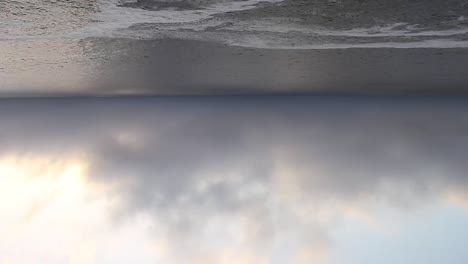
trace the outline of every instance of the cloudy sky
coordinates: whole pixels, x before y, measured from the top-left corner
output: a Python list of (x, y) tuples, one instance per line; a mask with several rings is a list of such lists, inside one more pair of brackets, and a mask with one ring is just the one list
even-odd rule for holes
[(362, 263), (467, 263), (468, 257), (465, 247), (468, 235), (468, 180), (466, 176), (468, 151), (468, 109), (465, 99), (440, 99), (403, 97), (388, 99), (377, 97), (284, 97), (201, 97), (188, 99), (167, 98), (113, 99), (4, 99), (0, 107), (0, 235), (0, 263), (201, 263), (205, 264), (258, 263), (339, 264)]

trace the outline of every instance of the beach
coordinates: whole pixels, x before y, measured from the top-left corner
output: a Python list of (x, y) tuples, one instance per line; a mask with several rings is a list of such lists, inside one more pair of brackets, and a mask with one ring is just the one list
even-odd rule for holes
[[(400, 93), (463, 94), (468, 86), (468, 71), (465, 65), (468, 60), (468, 28), (465, 19), (467, 9), (462, 1), (424, 3), (416, 0), (405, 9), (400, 5), (338, 1), (215, 1), (124, 1), (108, 0), (79, 2), (39, 2), (31, 0), (24, 2), (4, 2), (2, 11), (5, 15), (0, 38), (0, 96), (81, 95), (130, 95), (269, 94), (387, 94)], [(385, 10), (395, 12), (395, 17), (388, 16)]]

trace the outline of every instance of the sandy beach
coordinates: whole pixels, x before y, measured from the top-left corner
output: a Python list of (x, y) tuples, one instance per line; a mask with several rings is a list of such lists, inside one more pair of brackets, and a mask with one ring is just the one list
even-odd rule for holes
[(468, 29), (466, 19), (468, 8), (462, 1), (430, 1), (402, 1), (392, 4), (386, 2), (332, 1), (252, 0), (244, 1), (201, 0), (197, 1), (131, 1), (105, 0), (80, 2), (74, 1), (61, 2), (28, 0), (24, 2), (4, 2), (0, 41), (0, 95), (5, 96), (150, 94), (155, 95), (240, 94), (377, 94), (410, 93), (461, 94), (468, 88)]

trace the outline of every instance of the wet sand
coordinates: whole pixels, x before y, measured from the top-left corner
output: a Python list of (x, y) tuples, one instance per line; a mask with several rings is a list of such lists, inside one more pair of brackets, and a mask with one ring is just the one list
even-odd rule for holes
[(191, 0), (171, 1), (142, 0), (136, 1), (96, 0), (57, 2), (28, 0), (23, 2), (7, 1), (0, 5), (0, 63), (0, 96), (89, 95), (173, 95), (296, 94), (465, 94), (468, 89), (468, 4), (461, 0), (445, 1), (401, 0), (394, 2), (379, 0), (374, 1), (344, 0), (280, 0), (256, 1)]
[[(110, 95), (133, 94), (169, 95), (232, 94), (395, 94), (401, 93), (416, 94), (465, 94), (468, 90), (468, 70), (465, 65), (468, 60), (468, 49), (355, 49), (293, 50), (261, 49), (230, 46), (218, 43), (203, 41), (181, 40), (84, 39), (76, 42), (60, 43), (47, 42), (38, 43), (19, 44), (3, 58), (4, 62), (0, 68), (0, 96), (61, 95)], [(3, 41), (0, 45), (4, 50), (7, 45), (13, 47), (12, 43)]]

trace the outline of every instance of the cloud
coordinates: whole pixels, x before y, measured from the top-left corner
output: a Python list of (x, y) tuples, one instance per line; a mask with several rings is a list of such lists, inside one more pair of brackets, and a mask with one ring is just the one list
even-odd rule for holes
[(143, 214), (152, 222), (155, 241), (161, 241), (154, 248), (165, 263), (281, 263), (327, 263), (332, 245), (328, 232), (340, 219), (349, 218), (376, 224), (372, 211), (382, 204), (405, 210), (427, 205), (429, 200), (439, 200), (453, 190), (465, 194), (467, 185), (466, 170), (468, 119), (464, 100), (448, 99), (435, 102), (430, 99), (400, 98), (390, 101), (380, 98), (315, 98), (237, 97), (233, 99), (201, 97), (197, 99), (149, 98), (140, 100), (124, 99), (102, 100), (98, 99), (34, 101), (22, 104), (14, 100), (0, 104), (1, 131), (3, 154), (51, 153), (57, 156), (66, 153), (79, 153), (87, 162), (87, 179), (93, 184), (106, 187), (104, 195), (118, 198), (120, 207), (114, 212), (121, 220)]

